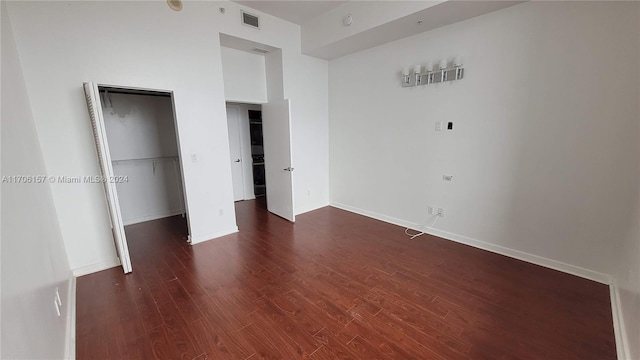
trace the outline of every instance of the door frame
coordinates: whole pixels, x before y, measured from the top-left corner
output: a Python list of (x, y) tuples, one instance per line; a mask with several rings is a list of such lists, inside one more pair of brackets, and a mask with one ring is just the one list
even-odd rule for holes
[[(101, 82), (93, 82), (98, 89), (98, 100), (100, 103), (99, 92), (100, 88), (115, 89), (125, 91), (130, 91), (133, 95), (137, 92), (143, 93), (160, 93), (169, 95), (171, 99), (172, 111), (178, 156), (180, 163), (179, 169), (181, 181), (181, 196), (184, 203), (184, 210), (187, 222), (187, 242), (191, 243), (191, 226), (189, 212), (189, 206), (186, 188), (184, 164), (185, 163), (180, 139), (180, 130), (178, 124), (178, 119), (175, 100), (175, 94), (173, 90), (124, 85), (117, 85)], [(107, 152), (110, 159), (110, 150), (108, 146), (108, 137), (105, 131), (104, 136), (106, 140), (106, 149), (102, 149)], [(111, 224), (124, 229), (124, 223), (121, 217), (119, 217), (120, 224)], [(99, 112), (102, 118), (102, 106), (95, 110)], [(128, 244), (125, 237), (126, 250), (128, 254)], [(117, 190), (114, 185), (114, 192), (117, 198)], [(104, 118), (102, 122), (104, 125)], [(130, 271), (133, 270), (131, 266)]]
[[(242, 115), (243, 106), (251, 110), (251, 106), (260, 106), (263, 104), (252, 102), (253, 103), (246, 102), (226, 101), (225, 104), (225, 112), (227, 108), (235, 108), (238, 112), (238, 118), (240, 149), (242, 163), (243, 177), (243, 200), (252, 200), (256, 199), (254, 188), (253, 167), (252, 148), (250, 134), (250, 128), (248, 114)], [(226, 113), (227, 119), (227, 125), (228, 123), (228, 113)], [(227, 130), (227, 137), (229, 138)], [(248, 152), (246, 151), (248, 147)]]

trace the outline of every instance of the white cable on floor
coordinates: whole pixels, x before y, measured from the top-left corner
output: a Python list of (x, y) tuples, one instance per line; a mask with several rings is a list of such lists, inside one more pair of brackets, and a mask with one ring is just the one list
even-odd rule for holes
[[(409, 239), (414, 239), (422, 235), (427, 234), (423, 231), (415, 234), (410, 234), (409, 231), (410, 229), (407, 227), (405, 230), (405, 234), (411, 238)], [(426, 229), (433, 229), (433, 227), (440, 217), (441, 217), (440, 214), (436, 214), (436, 218), (430, 226), (425, 226)]]

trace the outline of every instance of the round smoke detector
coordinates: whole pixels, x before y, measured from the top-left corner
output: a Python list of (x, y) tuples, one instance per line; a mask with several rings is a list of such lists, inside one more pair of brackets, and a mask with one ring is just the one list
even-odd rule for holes
[(353, 17), (350, 13), (343, 18), (343, 24), (346, 26), (350, 26), (353, 22)]
[(166, 0), (170, 8), (175, 11), (181, 11), (183, 6), (182, 1), (183, 0)]

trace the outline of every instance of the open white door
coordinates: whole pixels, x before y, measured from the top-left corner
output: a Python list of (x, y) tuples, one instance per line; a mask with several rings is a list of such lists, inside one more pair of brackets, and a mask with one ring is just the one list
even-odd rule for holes
[(290, 101), (287, 99), (270, 102), (262, 105), (262, 120), (265, 163), (267, 206), (269, 211), (292, 222), (295, 222), (293, 190), (293, 174), (291, 144)]
[(228, 136), (229, 140), (230, 155), (234, 200), (235, 201), (245, 200), (244, 189), (244, 179), (241, 147), (239, 122), (240, 118), (238, 109), (233, 107), (227, 107)]
[(130, 273), (132, 269), (127, 242), (124, 230), (115, 183), (107, 180), (115, 178), (114, 176), (104, 123), (98, 87), (95, 83), (85, 82), (84, 87), (88, 109), (90, 115), (100, 168), (106, 196), (113, 236), (117, 252), (125, 274)]

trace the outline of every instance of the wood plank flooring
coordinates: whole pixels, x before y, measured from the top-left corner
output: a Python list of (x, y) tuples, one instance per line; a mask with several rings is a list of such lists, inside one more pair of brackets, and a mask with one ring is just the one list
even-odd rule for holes
[(616, 355), (608, 286), (427, 235), (410, 241), (398, 227), (330, 207), (300, 215), (295, 225), (266, 212), (261, 201), (236, 202), (239, 233), (192, 246), (186, 244), (184, 219), (175, 217), (126, 227), (134, 273), (124, 276), (120, 267), (77, 278), (77, 317), (76, 338), (78, 359), (374, 359), (615, 359)]

